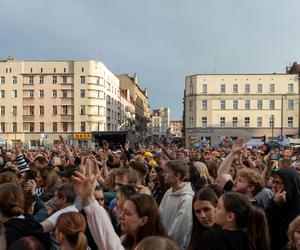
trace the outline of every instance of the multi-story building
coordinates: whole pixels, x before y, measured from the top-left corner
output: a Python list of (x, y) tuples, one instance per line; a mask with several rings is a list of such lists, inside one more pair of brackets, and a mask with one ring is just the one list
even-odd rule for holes
[(157, 137), (168, 136), (170, 133), (170, 110), (169, 108), (165, 108), (161, 107), (163, 108), (152, 110), (151, 125), (152, 135)]
[(119, 128), (123, 130), (127, 128), (127, 129), (130, 128), (132, 132), (134, 132), (135, 124), (135, 108), (133, 98), (128, 89), (121, 89), (120, 91), (120, 95), (121, 113), (121, 124)]
[(147, 90), (141, 90), (138, 84), (137, 75), (135, 73), (133, 77), (131, 77), (127, 74), (119, 74), (117, 76), (120, 81), (120, 88), (121, 90), (125, 89), (129, 90), (133, 97), (133, 102), (135, 106), (135, 131), (137, 139), (142, 139), (148, 135), (147, 125), (149, 122), (149, 107)]
[(202, 74), (187, 76), (185, 82), (184, 113), (184, 125), (186, 146), (188, 145), (191, 138), (199, 140), (204, 138), (214, 143), (218, 141), (220, 137), (228, 136), (233, 138), (244, 137), (246, 141), (252, 138), (260, 138), (265, 135), (268, 138), (276, 138), (280, 135), (288, 137), (297, 135), (299, 126), (299, 87), (298, 74)]
[(13, 142), (21, 140), (30, 146), (53, 143), (53, 141), (58, 140), (58, 135), (63, 135), (75, 144), (86, 145), (91, 141), (91, 131), (117, 130), (120, 118), (119, 99), (119, 80), (104, 64), (98, 61), (17, 61), (15, 58), (11, 57), (6, 60), (0, 61), (0, 129), (2, 136), (6, 138), (9, 146), (13, 145)]
[(182, 137), (182, 128), (183, 130), (182, 121), (180, 120), (171, 120), (170, 123), (170, 133), (175, 136), (178, 137)]

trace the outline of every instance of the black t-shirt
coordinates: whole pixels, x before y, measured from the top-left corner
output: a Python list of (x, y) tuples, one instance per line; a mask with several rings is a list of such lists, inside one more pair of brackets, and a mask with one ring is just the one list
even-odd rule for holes
[(249, 244), (247, 236), (243, 231), (239, 230), (234, 231), (232, 230), (226, 230), (215, 228), (214, 229), (208, 230), (204, 232), (203, 232), (198, 241), (195, 249), (202, 250), (248, 250), (249, 248)]
[(223, 191), (231, 191), (233, 187), (234, 183), (232, 180), (228, 180), (225, 184), (223, 188)]

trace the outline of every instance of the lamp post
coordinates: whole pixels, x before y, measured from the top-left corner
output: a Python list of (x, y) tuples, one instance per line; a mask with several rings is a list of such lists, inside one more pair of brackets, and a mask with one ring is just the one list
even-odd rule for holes
[(272, 140), (273, 142), (274, 132), (274, 115), (271, 115), (272, 127)]

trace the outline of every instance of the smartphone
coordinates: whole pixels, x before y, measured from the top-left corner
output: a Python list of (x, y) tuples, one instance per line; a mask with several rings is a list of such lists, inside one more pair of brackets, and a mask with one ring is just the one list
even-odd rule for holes
[(269, 158), (271, 160), (277, 160), (277, 162), (280, 158), (280, 155), (277, 153), (270, 153)]

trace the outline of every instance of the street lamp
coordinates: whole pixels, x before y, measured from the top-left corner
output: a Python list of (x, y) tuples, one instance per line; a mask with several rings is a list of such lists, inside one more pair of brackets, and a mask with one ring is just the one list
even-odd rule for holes
[(272, 140), (273, 142), (274, 132), (274, 115), (271, 115), (272, 127)]

